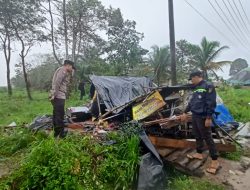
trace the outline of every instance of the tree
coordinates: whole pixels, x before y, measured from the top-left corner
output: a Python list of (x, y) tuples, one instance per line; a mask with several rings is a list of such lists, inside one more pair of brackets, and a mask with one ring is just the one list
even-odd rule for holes
[[(51, 87), (51, 83), (53, 75), (58, 66), (57, 59), (56, 61), (53, 55), (54, 54), (38, 54), (40, 55), (35, 55), (31, 61), (29, 62), (26, 61), (27, 74), (28, 74), (30, 81), (30, 86), (34, 89), (40, 90), (44, 90), (48, 91)], [(25, 83), (23, 75), (22, 66), (21, 62), (20, 64), (16, 64), (16, 75), (12, 80), (13, 83), (16, 87), (23, 88), (25, 87)], [(32, 65), (29, 63), (36, 63), (36, 65)]]
[(4, 0), (0, 0), (0, 5), (1, 3), (0, 10), (0, 38), (2, 43), (2, 47), (4, 54), (7, 70), (7, 81), (8, 95), (11, 96), (12, 94), (12, 89), (10, 77), (10, 67), (11, 53), (12, 49), (11, 47), (11, 43), (13, 43), (13, 32), (10, 25), (11, 25), (8, 14), (14, 11), (10, 5), (9, 1)]
[[(52, 9), (55, 9), (56, 2), (57, 3), (59, 2), (56, 0), (46, 0), (45, 3), (45, 4), (46, 5), (42, 4), (41, 5), (45, 12), (47, 11), (49, 14), (49, 19), (46, 19), (50, 26), (50, 29), (48, 29), (50, 34), (50, 39), (52, 47), (53, 53), (53, 55), (59, 65), (61, 65), (62, 64), (60, 59), (57, 54), (56, 49), (58, 49), (56, 45), (55, 29), (54, 22), (54, 11), (53, 13)], [(46, 6), (47, 4), (48, 6), (47, 8)], [(67, 52), (66, 50), (66, 54), (67, 56)], [(67, 48), (67, 45), (66, 46)]]
[(176, 42), (176, 56), (177, 74), (178, 82), (183, 81), (185, 81), (191, 72), (192, 71), (195, 69), (195, 65), (194, 65), (197, 55), (198, 49), (199, 51), (199, 46), (188, 42), (185, 40), (180, 40)]
[(32, 46), (36, 43), (44, 40), (45, 38), (43, 30), (42, 30), (45, 19), (42, 15), (42, 13), (40, 7), (40, 1), (28, 0), (10, 0), (9, 2), (9, 6), (11, 6), (13, 11), (9, 13), (8, 12), (8, 17), (11, 24), (11, 28), (13, 29), (15, 37), (16, 37), (17, 41), (19, 41), (21, 45), (21, 49), (20, 53), (21, 61), (26, 88), (27, 94), (29, 99), (32, 100), (30, 89), (30, 81), (28, 81), (28, 77), (27, 75), (25, 59), (29, 52)]
[(228, 46), (224, 46), (220, 47), (220, 43), (217, 41), (209, 41), (205, 38), (207, 37), (203, 37), (197, 53), (196, 61), (195, 65), (200, 69), (203, 71), (204, 77), (206, 79), (208, 79), (208, 73), (210, 72), (216, 76), (216, 78), (218, 78), (217, 74), (214, 72), (220, 69), (221, 71), (223, 66), (231, 63), (231, 61), (222, 61), (216, 62), (215, 60), (220, 54), (220, 53), (229, 48)]
[(107, 59), (109, 63), (113, 65), (115, 70), (115, 74), (118, 75), (124, 74), (127, 75), (131, 69), (139, 63), (143, 62), (143, 57), (148, 51), (142, 48), (139, 44), (143, 38), (143, 34), (136, 31), (135, 29), (136, 23), (135, 21), (125, 20), (125, 22), (122, 16), (120, 9), (116, 9), (110, 8), (108, 12), (108, 25), (107, 32), (108, 40), (105, 51), (106, 51), (108, 55)]
[(149, 53), (149, 63), (151, 64), (154, 69), (154, 79), (157, 83), (159, 85), (162, 83), (167, 82), (167, 79), (170, 79), (171, 68), (170, 59), (170, 51), (169, 46), (161, 47), (161, 48), (155, 45), (152, 48), (153, 51)]
[[(70, 0), (61, 2), (54, 0), (54, 11), (51, 7), (51, 2), (49, 7), (44, 9), (49, 12), (50, 16), (49, 22), (51, 26), (51, 34), (53, 34), (52, 45), (53, 49), (59, 46), (65, 49), (60, 49), (64, 56), (65, 57), (72, 60), (77, 63), (78, 58), (82, 56), (87, 48), (97, 46), (103, 45), (104, 41), (100, 36), (100, 32), (105, 28), (105, 20), (106, 14), (105, 9), (101, 2), (97, 0)], [(58, 24), (54, 24), (54, 19)], [(53, 0), (47, 0), (49, 2)]]

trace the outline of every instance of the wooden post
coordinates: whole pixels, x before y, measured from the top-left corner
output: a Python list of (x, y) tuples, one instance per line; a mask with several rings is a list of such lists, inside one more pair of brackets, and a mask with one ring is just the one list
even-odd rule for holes
[(171, 79), (172, 85), (176, 85), (177, 84), (176, 73), (176, 64), (175, 47), (175, 38), (174, 21), (174, 15), (173, 4), (173, 0), (168, 0), (169, 16), (169, 28), (170, 42), (170, 46), (171, 62)]

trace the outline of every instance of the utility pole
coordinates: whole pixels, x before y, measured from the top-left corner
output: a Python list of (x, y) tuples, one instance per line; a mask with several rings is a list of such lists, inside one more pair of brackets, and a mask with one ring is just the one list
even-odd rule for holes
[(175, 38), (174, 21), (174, 15), (173, 4), (173, 0), (168, 0), (169, 16), (169, 26), (170, 42), (170, 47), (171, 63), (171, 79), (172, 85), (176, 85), (177, 84), (176, 73), (176, 64), (175, 47)]

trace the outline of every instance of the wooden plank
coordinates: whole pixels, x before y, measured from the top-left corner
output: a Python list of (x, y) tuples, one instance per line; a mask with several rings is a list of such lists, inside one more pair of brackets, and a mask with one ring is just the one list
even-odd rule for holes
[(221, 131), (218, 130), (217, 132), (217, 136), (218, 135), (220, 139), (222, 144), (226, 144), (225, 140), (221, 132)]
[[(208, 156), (208, 154), (204, 155), (206, 157), (202, 160), (192, 159), (188, 159), (187, 154), (191, 154), (196, 153), (196, 150), (188, 148), (186, 149), (167, 148), (162, 148), (162, 147), (159, 149), (163, 151), (163, 153), (166, 152), (168, 153), (172, 151), (172, 155), (171, 153), (167, 156), (164, 157), (164, 160), (171, 164), (178, 170), (189, 175), (197, 176), (200, 177), (205, 174), (202, 167), (206, 161)], [(159, 150), (158, 146), (157, 149), (158, 150)]]
[(205, 153), (203, 154), (204, 158), (202, 160), (194, 159), (190, 162), (188, 163), (187, 168), (188, 170), (192, 172), (197, 169), (205, 163), (208, 157), (208, 153)]
[(159, 154), (163, 157), (165, 157), (169, 155), (170, 154), (176, 150), (172, 148), (158, 147), (156, 149)]
[(165, 160), (169, 161), (167, 162), (172, 162), (179, 158), (180, 155), (182, 155), (182, 151), (180, 150), (176, 150), (176, 151), (166, 157), (165, 156)]
[(186, 166), (190, 161), (190, 160), (187, 156), (187, 154), (193, 154), (197, 151), (193, 149), (190, 150), (192, 151), (187, 151), (182, 157), (178, 158), (179, 159), (175, 161), (176, 163), (177, 164), (181, 167), (185, 168)]
[(175, 160), (177, 160), (181, 157), (185, 157), (186, 156), (186, 152), (190, 149), (189, 148), (187, 149), (180, 149), (176, 151), (172, 154), (168, 155), (170, 156), (165, 157), (166, 160), (170, 162), (175, 162)]
[[(162, 137), (149, 136), (149, 138), (151, 141), (153, 145), (158, 146), (172, 148), (191, 148), (195, 149), (196, 147), (196, 142), (194, 141), (188, 141), (184, 139), (179, 140), (177, 139), (164, 138)], [(236, 151), (236, 146), (232, 144), (224, 144), (216, 143), (216, 147), (218, 151), (227, 152), (232, 152)], [(206, 147), (205, 147), (206, 149), (208, 148)]]

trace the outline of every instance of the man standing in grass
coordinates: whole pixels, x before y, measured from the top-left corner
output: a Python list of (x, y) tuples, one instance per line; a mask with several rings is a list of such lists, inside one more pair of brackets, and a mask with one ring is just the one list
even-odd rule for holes
[(74, 64), (75, 63), (69, 60), (65, 60), (63, 66), (59, 67), (55, 72), (52, 81), (52, 87), (50, 97), (51, 102), (53, 106), (53, 118), (54, 136), (62, 138), (66, 136), (66, 132), (64, 130), (64, 121), (63, 123), (65, 112), (65, 107), (64, 109), (66, 96), (67, 91), (67, 87), (70, 81), (70, 76), (73, 71), (74, 68), (75, 70)]
[[(193, 88), (193, 92), (192, 97), (184, 113), (191, 111), (192, 113), (192, 130), (194, 135), (196, 139), (196, 145), (197, 153), (190, 155), (186, 155), (190, 158), (198, 159), (202, 160), (203, 159), (204, 141), (204, 139), (209, 149), (210, 154), (212, 161), (210, 165), (207, 169), (207, 172), (215, 174), (219, 168), (218, 156), (215, 144), (212, 137), (211, 127), (212, 125), (212, 114), (214, 114), (216, 105), (216, 92), (214, 86), (210, 83), (203, 80), (202, 73), (201, 71), (196, 71), (191, 73), (189, 78), (192, 82)], [(185, 113), (182, 118), (186, 121), (187, 120), (187, 116)]]

